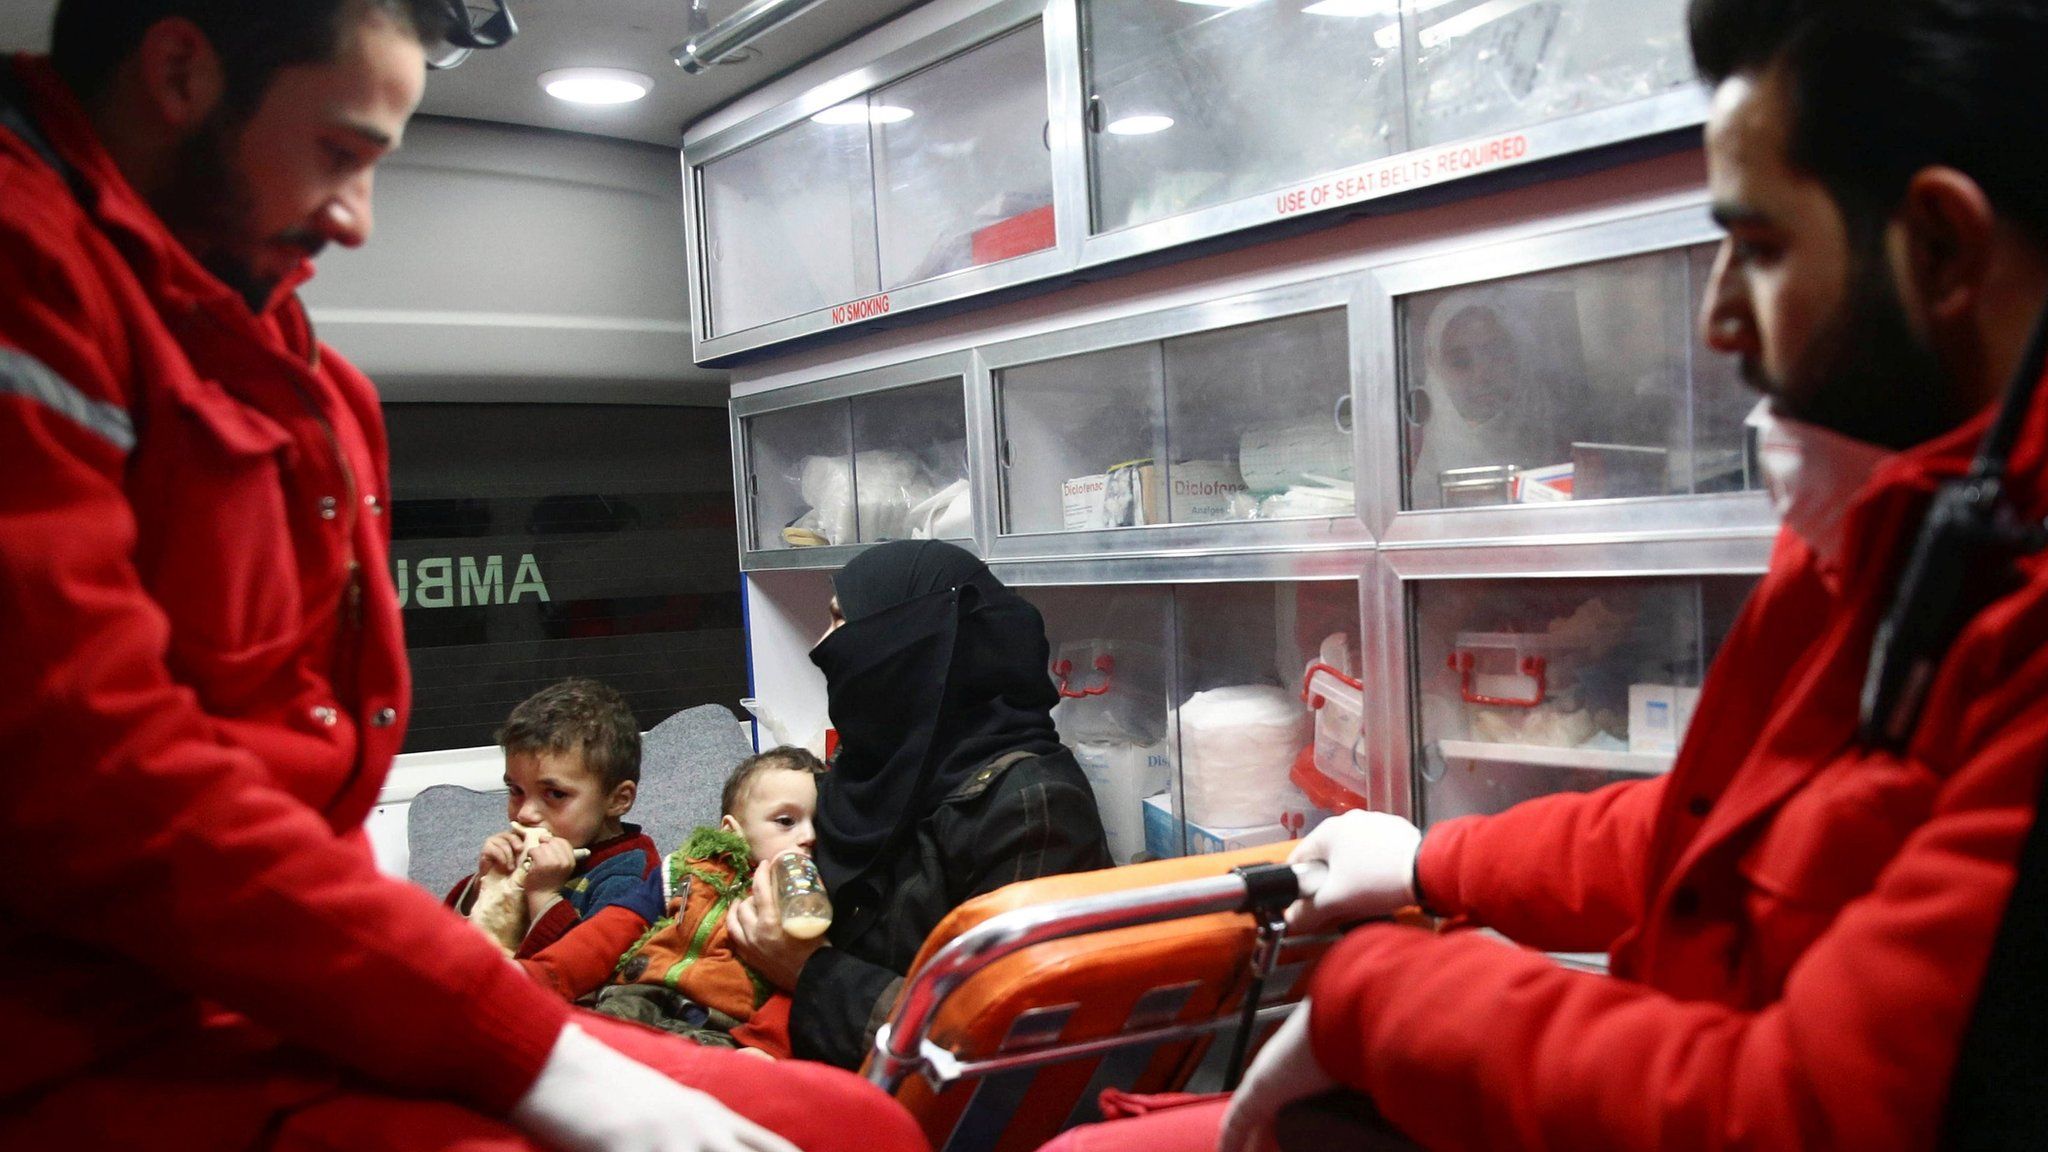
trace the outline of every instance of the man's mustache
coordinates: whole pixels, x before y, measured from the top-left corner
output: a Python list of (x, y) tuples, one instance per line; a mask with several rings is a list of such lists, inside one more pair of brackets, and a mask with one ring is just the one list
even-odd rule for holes
[(299, 248), (308, 259), (317, 258), (327, 245), (328, 241), (310, 230), (302, 228), (293, 228), (279, 234), (274, 238), (274, 243)]

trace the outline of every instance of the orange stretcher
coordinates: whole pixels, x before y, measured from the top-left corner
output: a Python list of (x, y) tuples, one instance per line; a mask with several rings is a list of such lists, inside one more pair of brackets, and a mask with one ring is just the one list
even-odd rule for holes
[(1287, 937), (1280, 912), (1321, 879), (1322, 865), (1285, 865), (1292, 842), (1022, 882), (970, 901), (942, 920), (921, 949), (863, 1071), (918, 1117), (936, 1152), (1029, 1152), (1066, 1127), (1099, 1118), (1095, 1100), (1106, 1087), (1147, 1093), (1180, 1089), (1211, 1054), (1211, 1039), (1228, 1032), (1232, 1045), (1221, 1087), (1233, 1086), (1255, 1031), (1275, 1025), (1304, 996), (1312, 966), (1336, 936)]

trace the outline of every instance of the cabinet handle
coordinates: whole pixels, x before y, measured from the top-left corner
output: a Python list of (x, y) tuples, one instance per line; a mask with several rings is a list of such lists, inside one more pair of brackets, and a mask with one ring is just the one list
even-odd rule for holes
[(1084, 124), (1088, 131), (1099, 134), (1103, 131), (1104, 117), (1103, 105), (1099, 95), (1090, 95), (1084, 115)]
[(1459, 651), (1451, 654), (1448, 661), (1450, 669), (1459, 673), (1461, 696), (1464, 701), (1471, 704), (1525, 708), (1533, 708), (1543, 704), (1547, 693), (1547, 659), (1541, 656), (1527, 656), (1522, 658), (1519, 667), (1520, 674), (1532, 678), (1536, 687), (1532, 698), (1495, 697), (1475, 693), (1473, 689), (1474, 657), (1470, 652)]
[(1114, 657), (1106, 653), (1097, 656), (1093, 663), (1094, 669), (1103, 674), (1101, 683), (1092, 687), (1077, 689), (1072, 688), (1070, 680), (1073, 670), (1073, 662), (1069, 659), (1062, 659), (1055, 662), (1050, 670), (1058, 681), (1058, 693), (1064, 699), (1080, 699), (1104, 695), (1113, 688)]

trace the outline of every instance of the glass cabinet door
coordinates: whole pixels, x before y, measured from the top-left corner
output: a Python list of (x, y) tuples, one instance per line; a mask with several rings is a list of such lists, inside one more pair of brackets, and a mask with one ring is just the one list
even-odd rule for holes
[(1095, 233), (1111, 231), (1282, 188), (1319, 173), (1373, 160), (1407, 148), (1403, 130), (1400, 30), (1395, 0), (1328, 0), (1264, 4), (1248, 0), (1084, 0), (1083, 40), (1091, 108), (1090, 151)]
[(869, 98), (868, 115), (873, 133), (881, 286), (886, 290), (1052, 247), (1055, 240), (1047, 107), (1047, 76), (1042, 27), (1034, 23), (876, 92)]
[(769, 550), (851, 543), (857, 538), (847, 407), (843, 402), (829, 402), (777, 410), (746, 418), (743, 424), (746, 446), (748, 498), (752, 550)]
[(1466, 814), (1498, 812), (1527, 798), (1552, 792), (1590, 790), (1619, 779), (1668, 771), (1691, 717), (1704, 673), (1756, 579), (1750, 575), (1641, 579), (1443, 580), (1419, 582), (1409, 587), (1420, 812), (1424, 824)]
[(875, 213), (865, 97), (825, 109), (804, 122), (704, 165), (701, 172), (711, 333), (722, 335), (870, 295), (878, 291)]
[(1090, 780), (1116, 862), (1228, 850), (1295, 838), (1328, 814), (1328, 804), (1364, 805), (1344, 797), (1364, 741), (1360, 712), (1347, 700), (1304, 702), (1303, 683), (1311, 668), (1355, 682), (1358, 667), (1359, 603), (1354, 581), (1319, 581), (1022, 588), (1045, 616), (1052, 654), (1051, 673), (1062, 697), (1053, 719)]
[[(1296, 838), (1329, 813), (1320, 803), (1335, 803), (1352, 769), (1350, 759), (1359, 749), (1357, 714), (1321, 716), (1304, 701), (1304, 681), (1312, 666), (1323, 663), (1352, 678), (1358, 673), (1359, 603), (1356, 582), (1330, 582), (1176, 585), (1174, 592), (1178, 639), (1176, 705), (1169, 737), (1181, 778), (1180, 816), (1191, 854)], [(1335, 718), (1349, 723), (1348, 733), (1332, 742), (1318, 726)], [(1346, 804), (1363, 807), (1366, 797), (1353, 792)]]
[[(1173, 769), (1166, 736), (1172, 705), (1171, 631), (1172, 590), (1165, 586), (1026, 587), (1018, 590), (1044, 614), (1051, 651), (1051, 674), (1062, 698), (1052, 713), (1062, 741), (1072, 750), (1094, 793), (1113, 859), (1119, 866), (1147, 856), (1147, 801), (1171, 819)], [(1151, 855), (1179, 855), (1184, 849), (1169, 825), (1154, 816)]]
[(1402, 0), (1410, 146), (1416, 148), (1511, 130), (1664, 93), (1694, 82), (1686, 35), (1685, 0)]
[(1742, 420), (1755, 398), (1741, 386), (1736, 361), (1701, 349), (1692, 329), (1714, 248), (1711, 244), (1409, 295), (1398, 301), (1405, 510), (1734, 491), (1757, 486)]
[(1344, 308), (1328, 309), (1022, 365), (998, 371), (1006, 535), (1229, 521), (1351, 516), (1355, 505), (1348, 314)]
[(1164, 344), (1170, 460), (1166, 515), (1170, 523), (1353, 515), (1355, 500), (1348, 324), (1344, 309), (1328, 310), (1171, 339)]
[(741, 417), (746, 447), (750, 551), (842, 546), (894, 539), (973, 539), (973, 502), (967, 477), (964, 383), (958, 375), (818, 401)]
[(972, 503), (967, 476), (964, 394), (961, 379), (951, 378), (924, 384), (855, 396), (851, 400), (859, 515), (858, 540), (863, 543), (894, 539), (971, 539), (973, 534)]
[(1159, 523), (1165, 519), (1155, 461), (1165, 455), (1162, 371), (1159, 346), (1147, 344), (1070, 356), (1006, 369), (998, 374), (1004, 533), (1021, 534), (1087, 530)]

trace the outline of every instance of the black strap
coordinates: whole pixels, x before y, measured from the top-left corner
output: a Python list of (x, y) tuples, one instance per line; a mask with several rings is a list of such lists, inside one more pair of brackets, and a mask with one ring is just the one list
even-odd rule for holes
[(12, 60), (0, 58), (0, 128), (14, 135), (25, 143), (54, 171), (59, 174), (82, 204), (91, 205), (94, 200), (90, 187), (79, 172), (57, 152), (29, 111), (29, 101), (25, 87)]
[(2044, 777), (2033, 826), (2018, 859), (2017, 875), (1952, 1080), (1942, 1146), (1959, 1150), (2036, 1150), (2048, 1147), (2048, 818), (2048, 775)]

